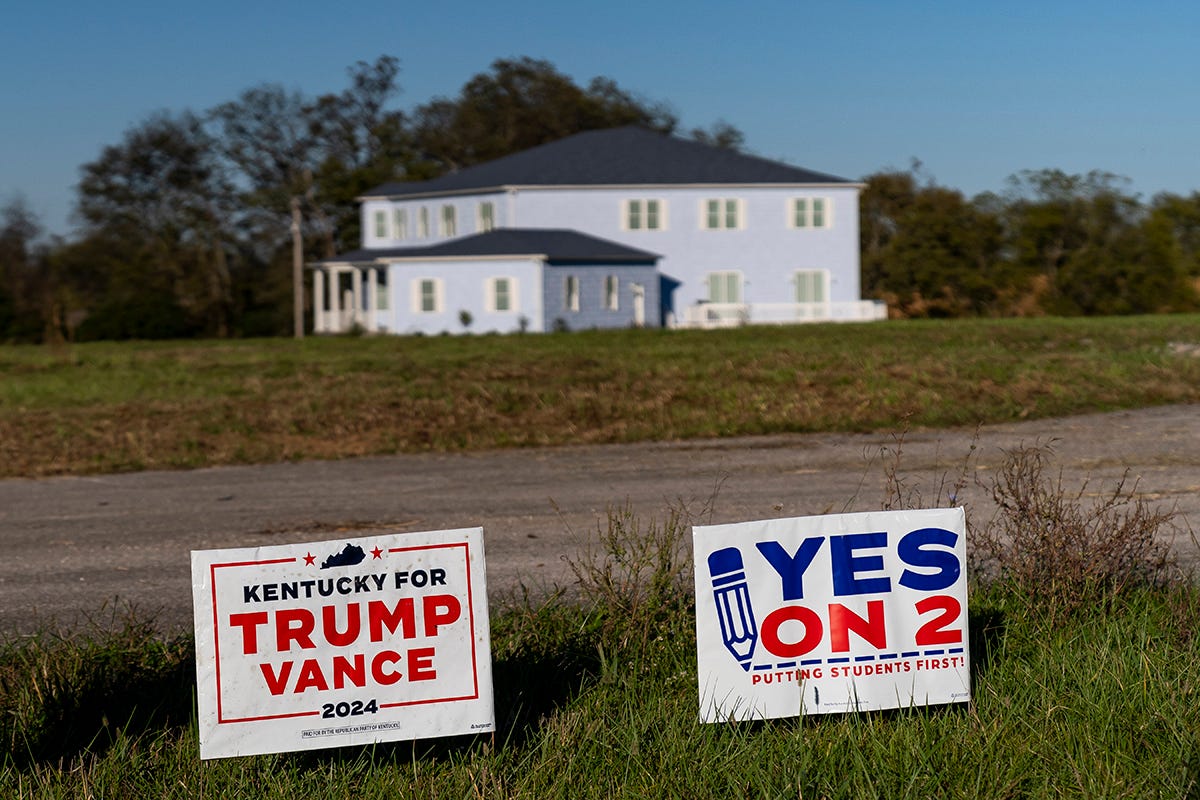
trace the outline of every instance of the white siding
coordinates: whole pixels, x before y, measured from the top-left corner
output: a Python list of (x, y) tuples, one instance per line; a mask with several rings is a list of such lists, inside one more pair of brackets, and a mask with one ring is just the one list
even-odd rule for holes
[[(514, 259), (445, 260), (395, 262), (389, 265), (388, 285), (390, 294), (389, 311), (379, 311), (380, 318), (388, 314), (388, 329), (398, 333), (461, 333), (514, 332), (520, 330), (522, 315), (527, 321), (527, 330), (534, 333), (542, 330), (542, 310), (541, 265), (538, 261)], [(419, 299), (412, 296), (414, 283), (420, 279), (441, 280), (442, 296), (442, 310), (438, 313), (415, 313), (411, 310)], [(513, 308), (505, 313), (489, 310), (487, 280), (494, 277), (510, 278), (514, 282)], [(464, 310), (473, 318), (469, 328), (464, 329), (459, 316)]]
[[(707, 299), (706, 275), (712, 271), (739, 270), (745, 275), (744, 303), (775, 303), (794, 295), (794, 273), (800, 269), (825, 269), (830, 271), (830, 301), (839, 302), (860, 300), (860, 272), (858, 226), (858, 187), (850, 185), (802, 187), (727, 187), (672, 189), (639, 186), (628, 189), (529, 189), (520, 191), (514, 199), (521, 228), (571, 228), (661, 255), (659, 272), (682, 283), (674, 293), (675, 309)], [(654, 197), (663, 201), (670, 223), (664, 230), (628, 230), (621, 220), (625, 199)], [(704, 201), (711, 198), (735, 198), (743, 201), (741, 227), (736, 230), (705, 230), (701, 216)], [(830, 227), (798, 229), (787, 224), (793, 198), (800, 196), (827, 198)]]

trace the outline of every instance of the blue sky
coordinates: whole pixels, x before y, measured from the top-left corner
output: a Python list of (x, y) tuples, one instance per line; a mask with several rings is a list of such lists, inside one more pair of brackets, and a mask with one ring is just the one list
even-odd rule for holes
[(660, 2), (553, 3), (516, 0), (441, 4), (367, 0), (344, 3), (226, 1), (194, 3), (64, 1), (8, 7), (0, 16), (0, 203), (22, 195), (52, 233), (68, 234), (79, 168), (157, 109), (203, 111), (259, 83), (279, 83), (312, 95), (343, 88), (348, 65), (390, 53), (402, 60), (400, 107), (410, 108), (438, 95), (450, 95), (497, 58), (529, 56), (548, 60), (582, 84), (599, 74), (648, 99), (669, 102), (687, 129), (724, 118), (744, 131), (749, 151), (852, 179), (920, 159), (928, 177), (969, 194), (1004, 190), (1006, 177), (1023, 169), (1104, 170), (1130, 178), (1130, 189), (1148, 199), (1161, 190), (1188, 195), (1200, 188), (1200, 3), (1191, 2), (915, 2)]

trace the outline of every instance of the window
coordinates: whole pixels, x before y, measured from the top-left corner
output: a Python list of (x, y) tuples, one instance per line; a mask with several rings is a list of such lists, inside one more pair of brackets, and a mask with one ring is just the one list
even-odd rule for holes
[(710, 230), (727, 229), (738, 229), (742, 227), (742, 204), (740, 200), (732, 198), (719, 198), (704, 200), (703, 227)]
[(605, 277), (604, 286), (604, 309), (615, 311), (619, 309), (619, 281), (617, 275), (609, 275)]
[(388, 285), (388, 268), (376, 269), (376, 311), (385, 311), (389, 308)]
[(437, 310), (437, 287), (436, 280), (421, 280), (421, 289), (420, 303), (421, 311), (426, 312), (433, 312)]
[(419, 238), (429, 238), (429, 215), (428, 208), (424, 207), (420, 207), (418, 215), (418, 232), (417, 234)]
[(564, 282), (564, 310), (575, 311), (579, 311), (580, 306), (579, 301), (579, 280), (577, 276), (570, 275), (565, 277)]
[(517, 293), (516, 288), (517, 282), (515, 278), (507, 277), (497, 277), (486, 280), (486, 302), (487, 310), (491, 312), (511, 312), (517, 310)]
[(495, 226), (494, 213), (494, 204), (491, 202), (482, 202), (478, 205), (477, 226), (478, 232), (487, 232), (493, 230)]
[(825, 303), (828, 298), (828, 291), (829, 273), (825, 270), (800, 270), (795, 273), (795, 298), (797, 303)]
[(394, 238), (402, 240), (408, 238), (408, 224), (407, 213), (405, 209), (395, 209), (393, 213), (393, 218)]
[(828, 198), (794, 198), (792, 202), (792, 211), (790, 219), (791, 226), (795, 228), (822, 228), (829, 227)]
[(440, 313), (443, 309), (443, 283), (441, 279), (431, 278), (413, 279), (412, 304), (412, 311), (420, 313)]
[(454, 206), (450, 205), (443, 205), (441, 208), (441, 236), (450, 237), (456, 236), (456, 210)]
[(636, 199), (624, 201), (623, 223), (626, 230), (660, 230), (665, 228), (665, 202), (657, 199)]
[(722, 271), (709, 273), (708, 282), (709, 302), (719, 304), (740, 304), (742, 300), (742, 277), (740, 271)]
[(509, 280), (505, 278), (496, 278), (493, 283), (493, 309), (499, 312), (510, 311), (512, 307), (511, 288)]
[(374, 234), (376, 238), (388, 238), (387, 223), (387, 216), (385, 211), (376, 211), (374, 214)]

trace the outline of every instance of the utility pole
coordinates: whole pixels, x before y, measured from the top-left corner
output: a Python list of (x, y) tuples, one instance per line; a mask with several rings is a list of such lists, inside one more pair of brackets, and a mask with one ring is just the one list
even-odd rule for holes
[(295, 194), (291, 199), (291, 229), (293, 244), (293, 303), (294, 325), (294, 338), (302, 339), (304, 335), (303, 245), (301, 227), (301, 197)]

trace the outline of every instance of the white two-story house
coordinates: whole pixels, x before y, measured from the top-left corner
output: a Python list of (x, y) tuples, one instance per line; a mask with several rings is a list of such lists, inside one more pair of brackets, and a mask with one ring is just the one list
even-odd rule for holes
[(312, 265), (315, 332), (341, 332), (357, 326), (371, 332), (422, 333), (573, 329), (638, 326), (705, 326), (883, 318), (887, 310), (878, 302), (861, 300), (858, 225), (859, 183), (720, 148), (631, 127), (587, 132), (424, 182), (387, 183), (362, 196), (362, 248)]

